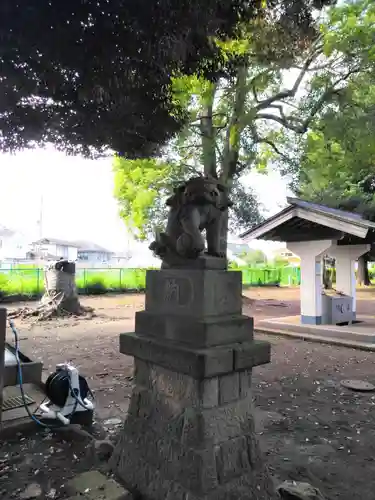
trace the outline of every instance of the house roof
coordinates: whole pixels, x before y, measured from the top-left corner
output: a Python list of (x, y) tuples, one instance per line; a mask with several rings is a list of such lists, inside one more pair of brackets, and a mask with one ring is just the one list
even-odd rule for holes
[(306, 241), (322, 239), (336, 239), (345, 244), (370, 242), (375, 241), (375, 223), (364, 218), (359, 214), (331, 208), (321, 205), (304, 201), (297, 198), (288, 197), (287, 199), (289, 206), (275, 215), (271, 217), (262, 223), (243, 233), (239, 236), (246, 242), (257, 238), (266, 240), (290, 242), (295, 241)]
[(54, 238), (43, 238), (32, 243), (37, 245), (48, 244), (55, 244), (60, 246), (64, 246), (73, 247), (78, 249), (78, 251), (90, 252), (113, 253), (109, 250), (101, 246), (91, 242), (85, 241), (71, 241)]
[(72, 247), (78, 248), (78, 246), (75, 242), (54, 238), (43, 238), (33, 242), (32, 244), (40, 245), (45, 244), (56, 244), (56, 245)]
[(74, 241), (76, 247), (77, 245), (78, 251), (85, 252), (89, 252), (108, 253), (110, 254), (115, 253), (110, 250), (95, 243), (87, 241)]
[(10, 237), (15, 235), (15, 231), (6, 227), (2, 225), (0, 225), (0, 237)]

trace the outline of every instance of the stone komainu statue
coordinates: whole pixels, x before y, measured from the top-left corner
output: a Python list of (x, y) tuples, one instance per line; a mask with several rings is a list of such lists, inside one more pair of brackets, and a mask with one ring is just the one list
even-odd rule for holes
[[(220, 249), (220, 239), (222, 235), (222, 229), (226, 231), (227, 209), (233, 205), (228, 196), (227, 188), (211, 177), (197, 177), (191, 179), (174, 190), (174, 194), (165, 202), (170, 208), (166, 231), (157, 235), (155, 241), (148, 247), (164, 261), (175, 258), (190, 259), (197, 259), (205, 251), (205, 241), (201, 231), (206, 230), (207, 248), (207, 255), (219, 257), (227, 257)], [(224, 229), (221, 225), (226, 224)]]

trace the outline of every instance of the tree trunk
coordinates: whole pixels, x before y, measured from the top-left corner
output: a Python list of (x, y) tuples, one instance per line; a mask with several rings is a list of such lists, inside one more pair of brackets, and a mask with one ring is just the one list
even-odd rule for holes
[(221, 179), (224, 184), (231, 182), (236, 175), (240, 149), (241, 147), (241, 134), (244, 128), (244, 114), (246, 102), (247, 90), (246, 82), (248, 69), (246, 65), (237, 70), (233, 103), (233, 109), (227, 129), (223, 150), (221, 166)]
[(39, 321), (48, 320), (54, 317), (59, 317), (67, 315), (73, 315), (77, 316), (89, 314), (92, 318), (94, 314), (94, 308), (83, 306), (80, 304), (75, 281), (75, 263), (65, 260), (61, 260), (46, 267), (44, 277), (45, 292), (39, 304), (36, 308), (31, 308), (27, 307), (18, 309), (9, 313), (8, 317), (21, 317), (26, 318), (32, 316), (37, 316)]
[(44, 277), (45, 293), (41, 301), (43, 303), (48, 303), (52, 302), (55, 306), (63, 312), (66, 312), (72, 314), (81, 314), (82, 310), (79, 300), (75, 280), (75, 263), (65, 260), (61, 260), (48, 267), (45, 271)]
[(372, 283), (370, 281), (368, 268), (369, 254), (367, 253), (359, 257), (358, 261), (357, 280), (357, 284), (363, 286), (368, 286)]
[(203, 97), (203, 105), (202, 114), (200, 118), (200, 128), (202, 152), (202, 162), (205, 175), (217, 178), (216, 149), (216, 132), (213, 121), (213, 108), (217, 86), (214, 84), (209, 84), (209, 88)]

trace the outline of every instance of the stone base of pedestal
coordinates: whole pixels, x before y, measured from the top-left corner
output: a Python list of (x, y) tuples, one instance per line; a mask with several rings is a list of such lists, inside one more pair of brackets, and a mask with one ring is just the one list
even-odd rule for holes
[(121, 437), (111, 461), (111, 466), (130, 489), (140, 494), (143, 500), (269, 500), (274, 498), (274, 486), (264, 465), (254, 433), (251, 391), (251, 369), (201, 380), (177, 373), (137, 359), (135, 367), (135, 384), (128, 414)]
[(218, 270), (192, 271), (163, 270), (148, 272), (145, 311), (136, 315), (136, 333), (125, 333), (120, 336), (120, 351), (135, 358), (134, 385), (128, 415), (110, 463), (112, 469), (128, 488), (143, 500), (272, 500), (277, 498), (273, 483), (261, 457), (254, 430), (251, 388), (252, 367), (270, 362), (270, 344), (253, 340), (253, 320), (241, 315), (241, 273)]
[(134, 333), (120, 334), (120, 352), (138, 359), (151, 362), (168, 369), (200, 379), (221, 375), (252, 368), (256, 366), (268, 363), (270, 359), (270, 343), (262, 341), (253, 341), (203, 348), (194, 348), (169, 341), (159, 341), (153, 338), (141, 336)]

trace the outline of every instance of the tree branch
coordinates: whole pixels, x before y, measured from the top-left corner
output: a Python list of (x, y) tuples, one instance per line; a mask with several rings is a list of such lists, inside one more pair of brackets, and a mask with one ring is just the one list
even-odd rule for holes
[(272, 104), (268, 107), (271, 108), (273, 108), (278, 110), (280, 114), (281, 118), (287, 120), (287, 118), (285, 114), (283, 109), (282, 104)]
[(268, 113), (261, 113), (256, 116), (254, 120), (261, 119), (275, 121), (284, 127), (289, 129), (297, 133), (304, 133), (305, 131), (302, 125), (300, 125), (294, 124), (289, 121), (284, 119), (284, 118)]
[(215, 147), (217, 155), (219, 162), (223, 161), (222, 160), (222, 151), (220, 149), (218, 144), (216, 143), (215, 142)]
[(252, 78), (248, 84), (252, 91), (253, 92), (254, 100), (258, 103), (260, 102), (258, 96), (258, 94), (256, 88), (256, 83), (258, 79), (262, 76), (272, 73), (270, 70), (267, 70), (260, 73), (259, 73)]
[[(352, 75), (359, 72), (362, 68), (358, 67), (350, 70), (344, 75), (338, 79), (328, 88), (325, 91), (312, 107), (308, 116), (305, 120), (301, 120), (299, 124), (287, 119), (284, 113), (279, 116), (268, 113), (260, 113), (254, 118), (255, 120), (260, 119), (275, 121), (284, 127), (297, 133), (302, 134), (306, 132), (312, 120), (320, 110), (329, 97), (336, 94), (338, 95), (341, 89), (337, 89), (336, 86), (340, 83), (347, 80)], [(279, 107), (274, 105), (273, 107)]]
[(254, 109), (257, 111), (261, 110), (266, 109), (273, 103), (290, 97), (295, 97), (296, 94), (301, 84), (303, 79), (308, 71), (312, 63), (320, 54), (321, 45), (316, 46), (312, 52), (307, 58), (301, 69), (301, 70), (293, 85), (291, 89), (283, 90), (268, 98), (258, 102)]
[(199, 125), (201, 119), (209, 119), (213, 118), (217, 116), (227, 116), (227, 114), (225, 113), (214, 113), (210, 116), (211, 115), (201, 115), (190, 123), (189, 125), (196, 125), (195, 121), (196, 123), (197, 121)]
[[(334, 62), (332, 62), (332, 56), (330, 59), (327, 63), (318, 64), (307, 69), (308, 72), (321, 71), (321, 70), (330, 69), (331, 71), (338, 66), (343, 63), (345, 59), (344, 56), (342, 56), (334, 58)], [(299, 70), (303, 70), (303, 66), (295, 65), (292, 67)]]
[(258, 104), (259, 102), (259, 100), (255, 85), (256, 84), (251, 84), (251, 88), (253, 93), (254, 99)]
[(290, 158), (286, 155), (277, 147), (273, 141), (267, 138), (261, 137), (259, 137), (259, 140), (255, 142), (259, 143), (263, 143), (267, 144), (282, 158), (289, 162), (290, 162)]
[(278, 155), (289, 163), (290, 163), (290, 158), (281, 151), (272, 140), (266, 137), (263, 137), (259, 135), (257, 130), (255, 126), (253, 126), (252, 128), (251, 126), (251, 131), (253, 138), (254, 142), (258, 144), (263, 143), (268, 144)]

